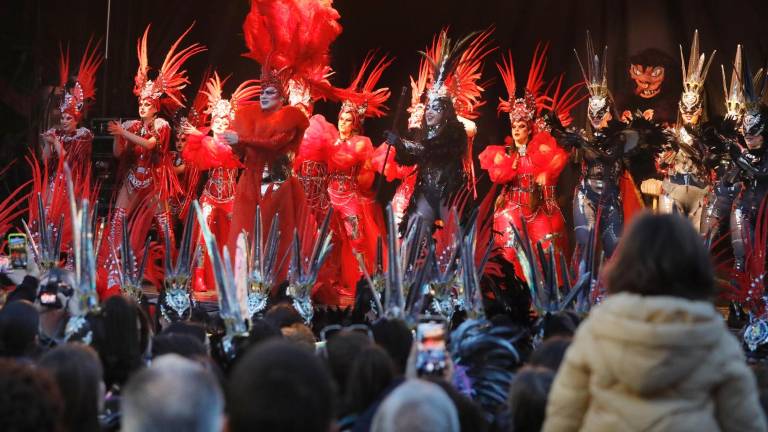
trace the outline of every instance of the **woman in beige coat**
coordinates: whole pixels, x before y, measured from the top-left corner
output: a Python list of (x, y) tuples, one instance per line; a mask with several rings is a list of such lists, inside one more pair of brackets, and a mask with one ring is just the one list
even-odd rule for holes
[(706, 248), (688, 221), (677, 215), (642, 215), (630, 228), (606, 273), (605, 282), (610, 295), (604, 302), (595, 308), (578, 330), (553, 384), (548, 403), (544, 431), (767, 431), (766, 420), (759, 404), (755, 378), (746, 364), (739, 342), (728, 331), (722, 318), (711, 302), (715, 292), (713, 272)]

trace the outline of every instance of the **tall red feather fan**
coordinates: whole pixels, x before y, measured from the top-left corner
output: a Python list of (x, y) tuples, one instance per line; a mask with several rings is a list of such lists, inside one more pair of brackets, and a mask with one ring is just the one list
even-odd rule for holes
[(338, 21), (341, 15), (333, 8), (331, 0), (252, 0), (250, 11), (243, 24), (243, 32), (248, 51), (242, 55), (252, 59), (262, 65), (262, 82), (270, 80), (270, 74), (279, 73), (279, 78), (282, 89), (287, 91), (288, 80), (292, 78), (312, 81), (322, 79), (326, 72), (326, 67), (330, 62), (329, 46), (341, 33), (342, 29)]

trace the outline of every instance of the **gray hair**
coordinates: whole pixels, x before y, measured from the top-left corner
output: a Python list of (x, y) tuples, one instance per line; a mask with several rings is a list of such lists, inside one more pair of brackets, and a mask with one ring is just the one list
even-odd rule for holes
[(124, 390), (122, 400), (122, 432), (172, 432), (176, 431), (195, 432), (219, 432), (222, 428), (224, 402), (222, 392), (217, 381), (213, 375), (199, 364), (174, 354), (158, 357), (152, 366), (139, 372), (129, 380)]
[(459, 432), (460, 428), (457, 409), (447, 394), (438, 385), (417, 379), (407, 381), (399, 386), (387, 396), (375, 414), (371, 428), (371, 432), (427, 432), (434, 431)]

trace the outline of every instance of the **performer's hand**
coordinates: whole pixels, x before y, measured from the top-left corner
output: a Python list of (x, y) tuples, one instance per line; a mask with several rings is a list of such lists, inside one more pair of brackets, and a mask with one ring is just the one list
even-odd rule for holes
[(182, 127), (182, 132), (187, 135), (203, 135), (203, 133), (199, 130), (190, 124), (189, 123), (185, 123)]
[(114, 136), (122, 136), (125, 130), (119, 122), (113, 120), (109, 122), (107, 127), (110, 134)]
[(239, 137), (237, 133), (233, 131), (227, 131), (223, 132), (222, 137), (227, 144), (231, 146), (233, 146), (237, 145), (239, 141)]
[(394, 145), (398, 143), (400, 139), (399, 135), (396, 132), (392, 131), (385, 131), (384, 134), (385, 141), (390, 145)]
[(663, 185), (662, 181), (655, 179), (647, 179), (642, 182), (640, 188), (642, 193), (648, 195), (657, 196), (661, 195), (662, 191), (662, 185)]
[(645, 119), (649, 121), (652, 121), (654, 114), (654, 110), (652, 109), (648, 109), (644, 111), (643, 112), (642, 114)]

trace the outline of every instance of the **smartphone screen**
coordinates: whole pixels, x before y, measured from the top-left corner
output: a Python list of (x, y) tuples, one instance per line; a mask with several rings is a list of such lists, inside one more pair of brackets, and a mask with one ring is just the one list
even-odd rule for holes
[(22, 269), (27, 267), (27, 240), (26, 235), (22, 234), (14, 233), (8, 235), (8, 245), (11, 267), (15, 269)]
[(444, 323), (438, 322), (423, 322), (418, 324), (416, 334), (417, 351), (416, 366), (417, 372), (419, 376), (441, 376), (447, 366), (447, 357), (445, 339), (445, 327)]

